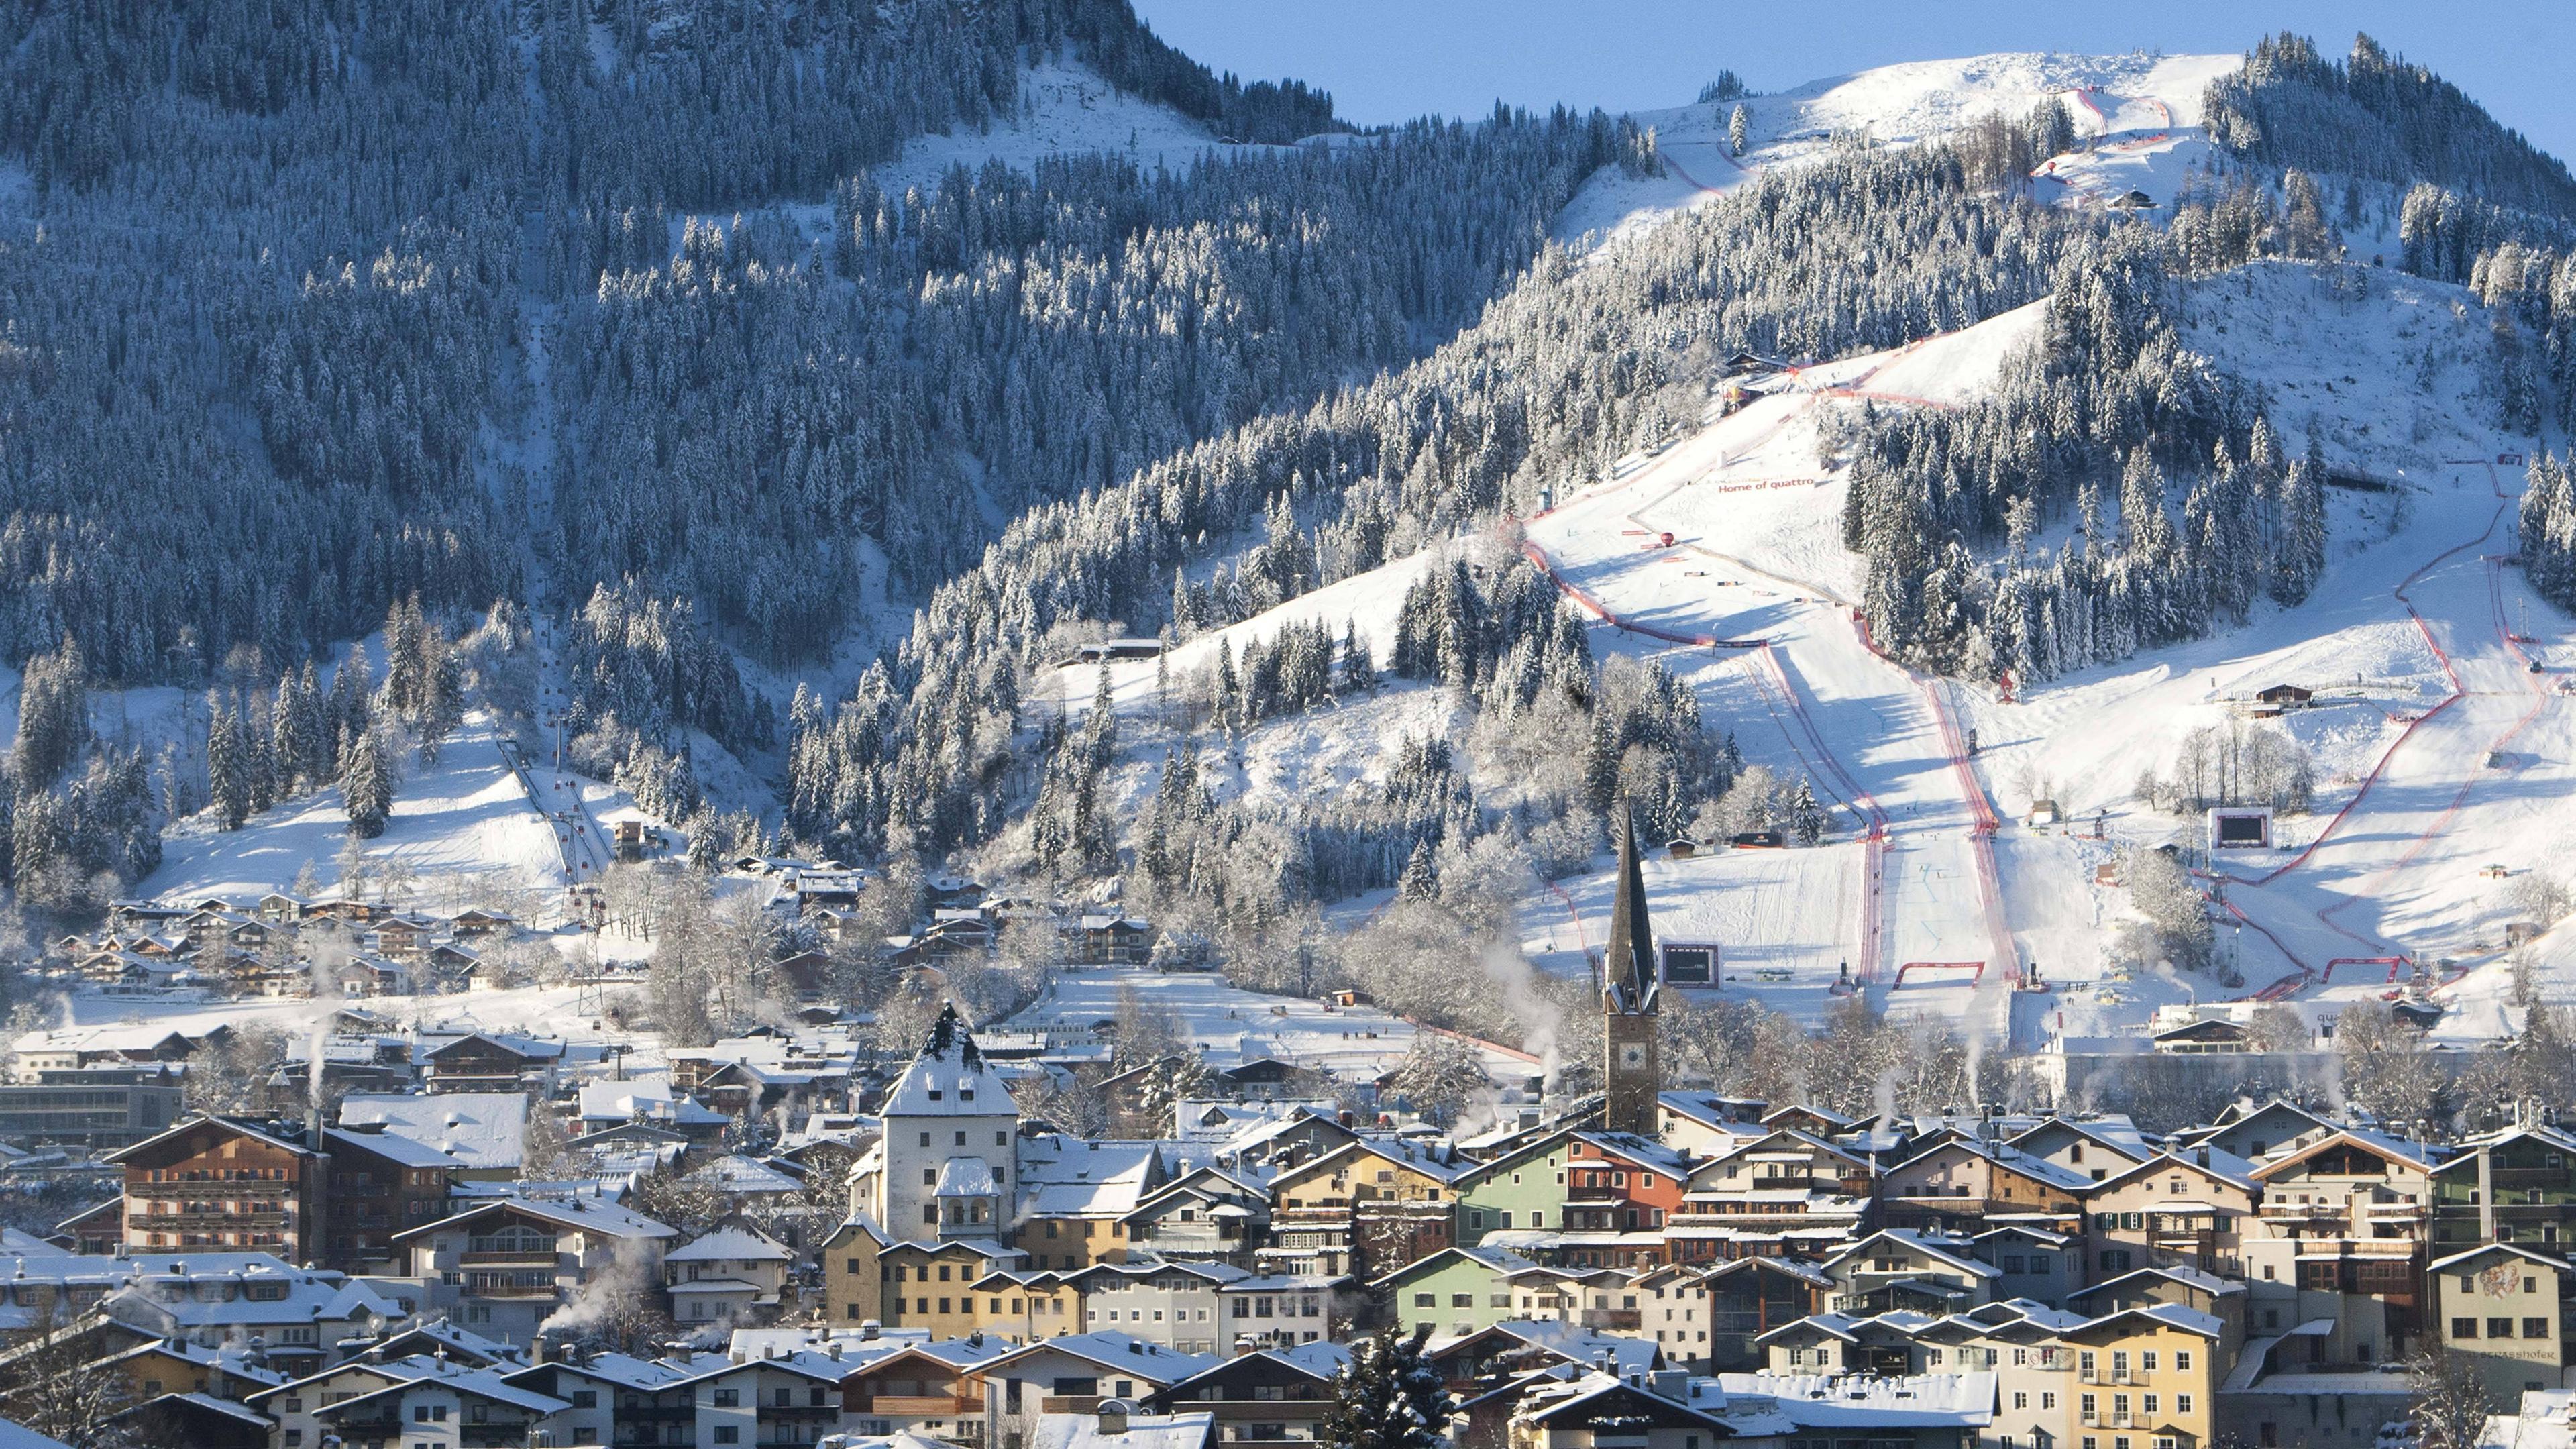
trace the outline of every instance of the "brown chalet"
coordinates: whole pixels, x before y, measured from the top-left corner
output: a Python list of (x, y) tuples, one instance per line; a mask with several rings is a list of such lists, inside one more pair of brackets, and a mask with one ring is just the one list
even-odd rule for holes
[(421, 1142), (384, 1131), (382, 1124), (372, 1124), (373, 1130), (333, 1129), (327, 1133), (331, 1210), (326, 1226), (329, 1249), (325, 1264), (353, 1274), (398, 1271), (399, 1256), (391, 1242), (392, 1235), (445, 1215), (455, 1162), (444, 1153)]
[(2067, 1168), (2014, 1148), (1970, 1139), (1952, 1139), (1886, 1171), (1883, 1186), (1884, 1225), (1893, 1228), (1980, 1229), (1991, 1219), (2044, 1220), (2071, 1230), (2078, 1226), (2085, 1193), (2094, 1185)]
[(472, 1033), (428, 1052), (428, 1089), (435, 1093), (474, 1092), (517, 1092), (525, 1089), (531, 1077), (541, 1076), (562, 1058), (561, 1043)]
[(191, 1248), (267, 1252), (290, 1263), (319, 1259), (324, 1245), (324, 1159), (321, 1154), (251, 1124), (231, 1118), (198, 1117), (106, 1158), (125, 1168), (126, 1243), (136, 1250), (162, 1252)]

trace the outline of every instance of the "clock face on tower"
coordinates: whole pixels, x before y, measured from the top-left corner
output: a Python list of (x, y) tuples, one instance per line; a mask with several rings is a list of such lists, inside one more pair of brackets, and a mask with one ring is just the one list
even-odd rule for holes
[(1645, 1066), (1645, 1046), (1640, 1043), (1626, 1043), (1621, 1046), (1619, 1060), (1622, 1068), (1641, 1069)]

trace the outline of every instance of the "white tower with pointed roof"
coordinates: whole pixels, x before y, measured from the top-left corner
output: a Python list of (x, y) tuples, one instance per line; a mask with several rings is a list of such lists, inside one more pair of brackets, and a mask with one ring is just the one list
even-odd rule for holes
[(890, 1091), (882, 1111), (883, 1169), (877, 1176), (873, 1212), (886, 1233), (918, 1240), (936, 1238), (999, 1238), (1007, 1228), (1006, 1215), (1016, 1186), (1018, 1109), (1002, 1078), (992, 1070), (952, 1005), (944, 1009), (924, 1046)]

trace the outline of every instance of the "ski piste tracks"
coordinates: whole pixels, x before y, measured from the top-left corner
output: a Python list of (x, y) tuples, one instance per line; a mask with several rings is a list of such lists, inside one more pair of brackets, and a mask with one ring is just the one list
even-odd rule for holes
[[(2212, 867), (2209, 878), (2260, 889), (2303, 864), (2334, 835), (2379, 782), (2390, 763), (2423, 724), (2460, 702), (2469, 694), (2452, 659), (2407, 591), (2463, 552), (2486, 544), (2514, 501), (2504, 493), (2492, 460), (2449, 460), (2452, 467), (2483, 466), (2498, 502), (2486, 528), (2474, 537), (2443, 551), (2407, 575), (2391, 592), (2406, 609), (2451, 686), (2450, 694), (2410, 722), (2377, 760), (2354, 793), (2307, 845), (2284, 864), (2256, 878), (2237, 877)], [(2360, 889), (2314, 914), (2327, 928), (2374, 953), (2368, 956), (2335, 958), (2321, 971), (2311, 966), (2273, 932), (2250, 919), (2230, 900), (2225, 907), (2240, 923), (2253, 926), (2298, 969), (2254, 993), (2254, 1000), (2284, 1000), (2313, 984), (2325, 984), (2335, 963), (2388, 960), (2389, 945), (2348, 928), (2334, 917), (2372, 894), (2370, 886), (2408, 867), (2450, 827), (2479, 777), (2472, 767), (2442, 811), (2396, 859), (2365, 876)], [(2514, 639), (2504, 612), (2500, 563), (2492, 556), (2484, 558), (2496, 633), (2507, 652), (2527, 668), (2529, 657)], [(2545, 688), (2532, 688), (2533, 704), (2487, 747), (2486, 755), (2504, 749), (2536, 719), (2551, 697)]]
[[(1706, 634), (1682, 634), (1623, 617), (1566, 577), (1543, 547), (1525, 537), (1521, 552), (1563, 593), (1602, 621), (1647, 638), (1699, 648), (1738, 648), (1759, 654), (1799, 730), (1781, 730), (1793, 753), (1813, 772), (1821, 762), (1829, 793), (1840, 783), (1845, 803), (1865, 806), (1863, 914), (1859, 945), (1861, 982), (1875, 982), (1885, 950), (1884, 877), (1890, 834), (1888, 815), (1849, 773), (1822, 738), (1769, 639), (1725, 640)], [(1992, 961), (2016, 985), (2022, 977), (2019, 955), (2004, 912), (1991, 838), (1999, 823), (1983, 787), (1977, 780), (1949, 705), (1935, 684), (1877, 649), (1862, 614), (1829, 591), (1743, 564), (1751, 572), (1828, 600), (1844, 610), (1864, 648), (1923, 690), (1974, 823), (1967, 837)], [(1804, 401), (1768, 426), (1745, 456), (1826, 398), (1860, 399), (1955, 410), (1957, 406), (1911, 395), (1867, 390), (1862, 384), (1933, 340), (1938, 334), (1911, 340), (1855, 376), (1838, 383), (1802, 389)], [(1635, 472), (1533, 514), (1533, 520), (1606, 498), (1633, 486), (1650, 469), (1642, 459)], [(1722, 456), (1716, 470), (1681, 482), (1623, 516), (1630, 525), (1653, 534), (1640, 515), (1728, 465)], [(1780, 717), (1757, 668), (1753, 674), (1777, 723)], [(1675, 545), (1732, 563), (1738, 562), (1692, 543)], [(1817, 753), (1810, 763), (1797, 738), (1802, 732)], [(1793, 379), (1811, 369), (1790, 368)]]

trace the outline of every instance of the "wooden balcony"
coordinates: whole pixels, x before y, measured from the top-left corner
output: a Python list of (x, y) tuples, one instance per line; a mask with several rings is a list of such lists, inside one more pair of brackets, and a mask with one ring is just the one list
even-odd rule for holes
[(906, 1395), (876, 1395), (858, 1398), (846, 1407), (848, 1413), (894, 1417), (933, 1418), (982, 1417), (985, 1407), (983, 1399), (952, 1396)]
[(183, 1231), (284, 1229), (291, 1225), (291, 1216), (283, 1211), (230, 1212), (208, 1211), (204, 1212), (136, 1213), (128, 1215), (128, 1227), (150, 1231)]

